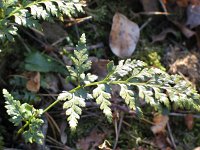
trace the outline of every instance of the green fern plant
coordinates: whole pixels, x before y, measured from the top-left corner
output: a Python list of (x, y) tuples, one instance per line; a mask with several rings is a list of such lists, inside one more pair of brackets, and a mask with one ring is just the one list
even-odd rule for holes
[(62, 19), (63, 15), (65, 15), (69, 16), (74, 15), (78, 12), (83, 12), (82, 5), (78, 3), (73, 2), (73, 0), (36, 0), (30, 1), (32, 0), (2, 0), (0, 3), (0, 41), (4, 42), (9, 41), (14, 41), (14, 35), (17, 35), (17, 33), (19, 26), (29, 27), (36, 28), (40, 28), (40, 24), (39, 20), (42, 20), (53, 21), (53, 17), (56, 17)]
[(142, 114), (141, 101), (142, 101), (151, 106), (157, 111), (161, 111), (165, 108), (170, 109), (182, 108), (193, 109), (199, 111), (200, 109), (200, 96), (194, 88), (187, 82), (177, 75), (169, 75), (165, 72), (156, 68), (149, 68), (144, 62), (137, 60), (120, 60), (116, 66), (112, 61), (107, 65), (108, 75), (102, 80), (97, 82), (98, 76), (87, 73), (91, 66), (91, 62), (88, 58), (86, 47), (85, 35), (83, 34), (74, 52), (74, 56), (71, 58), (73, 65), (67, 67), (70, 73), (70, 78), (77, 82), (77, 87), (69, 91), (64, 91), (60, 93), (56, 100), (44, 110), (36, 109), (32, 106), (27, 104), (20, 104), (20, 102), (16, 100), (4, 89), (3, 92), (6, 102), (7, 113), (11, 116), (11, 120), (15, 125), (24, 124), (18, 133), (24, 132), (23, 133), (28, 142), (36, 142), (41, 143), (43, 137), (41, 132), (39, 129), (43, 122), (39, 117), (59, 102), (63, 100), (63, 107), (66, 111), (67, 119), (72, 130), (76, 128), (79, 119), (82, 113), (82, 109), (86, 106), (86, 100), (95, 100), (98, 105), (110, 122), (112, 119), (112, 114), (110, 97), (111, 98), (112, 85), (118, 85), (120, 90), (119, 94), (129, 108), (139, 114)]

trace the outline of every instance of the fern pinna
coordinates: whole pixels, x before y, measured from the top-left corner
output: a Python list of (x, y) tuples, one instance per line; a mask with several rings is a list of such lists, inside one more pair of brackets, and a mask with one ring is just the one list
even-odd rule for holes
[(83, 12), (82, 5), (79, 3), (71, 2), (71, 0), (35, 0), (37, 1), (25, 0), (21, 1), (17, 0), (2, 0), (0, 3), (0, 40), (4, 42), (5, 41), (10, 40), (8, 41), (13, 41), (14, 39), (14, 35), (17, 35), (17, 33), (19, 26), (29, 27), (36, 28), (40, 28), (40, 24), (39, 20), (43, 20), (52, 21), (54, 17), (58, 18), (63, 19), (63, 15), (66, 15), (70, 17), (72, 15), (76, 15), (78, 11), (79, 12)]
[[(26, 104), (22, 104), (18, 101), (14, 100), (12, 96), (5, 90), (3, 92), (6, 102), (7, 113), (11, 116), (11, 120), (16, 126), (23, 121), (24, 125), (20, 130), (28, 141), (41, 143), (43, 137), (40, 131), (37, 135), (29, 131), (34, 131), (40, 127), (43, 121), (39, 117), (60, 101), (63, 101), (63, 107), (66, 111), (67, 119), (72, 130), (76, 128), (79, 119), (82, 113), (82, 109), (86, 106), (86, 101), (90, 99), (95, 101), (108, 119), (110, 121), (112, 120), (111, 97), (112, 85), (117, 85), (119, 88), (119, 96), (123, 99), (125, 104), (132, 110), (139, 114), (142, 114), (141, 102), (152, 106), (155, 110), (160, 112), (167, 108), (168, 110), (172, 109), (181, 108), (193, 109), (199, 111), (200, 109), (200, 96), (194, 88), (187, 82), (177, 75), (170, 75), (160, 69), (148, 67), (144, 62), (137, 60), (133, 60), (129, 59), (125, 60), (120, 60), (116, 66), (112, 60), (107, 66), (108, 75), (102, 80), (97, 82), (98, 76), (88, 73), (91, 67), (91, 62), (88, 58), (85, 36), (84, 33), (81, 37), (79, 42), (74, 51), (74, 56), (71, 58), (73, 65), (67, 67), (70, 74), (68, 80), (72, 79), (77, 83), (77, 87), (69, 91), (64, 91), (60, 93), (56, 101), (43, 110), (34, 109), (33, 106)], [(33, 127), (33, 123), (37, 125)]]

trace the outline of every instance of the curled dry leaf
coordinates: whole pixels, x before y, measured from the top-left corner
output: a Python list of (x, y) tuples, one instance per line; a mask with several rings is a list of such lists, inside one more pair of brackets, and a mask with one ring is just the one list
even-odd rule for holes
[(192, 114), (187, 114), (185, 117), (185, 123), (188, 129), (191, 130), (193, 129), (194, 123), (194, 118)]
[(159, 115), (154, 116), (153, 121), (155, 124), (155, 125), (151, 127), (152, 132), (155, 134), (161, 133), (165, 132), (165, 128), (169, 119), (169, 117), (168, 116), (159, 114)]
[(26, 84), (26, 87), (29, 91), (34, 92), (38, 92), (40, 88), (40, 73), (38, 72), (31, 72), (27, 74), (27, 78), (29, 79)]
[(189, 5), (187, 9), (187, 23), (185, 23), (191, 27), (189, 28), (193, 28), (196, 27), (200, 25), (200, 5)]
[(121, 58), (126, 58), (131, 56), (135, 49), (139, 39), (140, 34), (140, 30), (138, 25), (135, 23), (131, 21), (125, 16), (119, 13), (115, 13), (114, 17), (113, 18), (112, 28), (110, 34), (109, 44), (111, 49), (114, 54)]

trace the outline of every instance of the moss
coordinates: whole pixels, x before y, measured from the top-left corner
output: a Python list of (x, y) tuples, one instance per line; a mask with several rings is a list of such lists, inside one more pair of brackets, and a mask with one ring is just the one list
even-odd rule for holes
[(163, 53), (163, 51), (161, 46), (152, 46), (151, 43), (150, 43), (146, 41), (142, 41), (139, 45), (138, 48), (135, 53), (133, 57), (134, 59), (138, 59), (143, 61), (147, 63), (150, 67), (151, 66), (161, 69), (161, 70), (166, 71), (166, 69), (162, 64), (162, 58), (161, 60)]

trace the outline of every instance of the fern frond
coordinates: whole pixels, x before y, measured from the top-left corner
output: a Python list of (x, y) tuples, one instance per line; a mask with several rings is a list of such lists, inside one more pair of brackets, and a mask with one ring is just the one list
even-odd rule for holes
[(22, 115), (21, 116), (22, 112), (21, 105), (20, 101), (16, 100), (14, 100), (14, 99), (10, 93), (5, 89), (3, 89), (3, 94), (6, 100), (5, 103), (6, 103), (5, 107), (7, 110), (8, 115), (11, 116), (11, 119), (8, 119), (13, 123), (14, 123), (15, 126), (18, 126), (24, 119)]
[(97, 79), (97, 76), (90, 74), (85, 75), (84, 72), (89, 71), (87, 70), (91, 69), (91, 62), (92, 61), (88, 60), (88, 55), (86, 47), (86, 41), (85, 34), (83, 34), (80, 39), (77, 45), (76, 46), (76, 50), (74, 50), (74, 56), (71, 57), (71, 59), (73, 63), (74, 66), (67, 66), (67, 68), (71, 76), (70, 78), (73, 77), (76, 79), (79, 85), (85, 83), (91, 82)]
[[(165, 72), (159, 69), (155, 68), (147, 68), (145, 63), (140, 61), (132, 60), (128, 60), (124, 61), (120, 61), (113, 72), (114, 72), (110, 77), (110, 84), (117, 84), (121, 85), (121, 89), (120, 94), (125, 101), (129, 106), (131, 100), (127, 100), (127, 97), (134, 93), (127, 90), (124, 85), (129, 85), (127, 86), (139, 89), (133, 92), (139, 92), (136, 94), (147, 103), (154, 107), (156, 111), (157, 110), (161, 110), (163, 105), (169, 109), (171, 108), (170, 102), (173, 102), (173, 107), (175, 108), (179, 107), (180, 108), (187, 108), (191, 109), (200, 110), (200, 98), (199, 94), (197, 94), (196, 90), (192, 89), (191, 85), (190, 85), (179, 76), (170, 76)], [(132, 93), (130, 94), (128, 95), (128, 93)]]
[(43, 111), (44, 110), (39, 109), (35, 109), (33, 106), (26, 103), (21, 104), (20, 101), (14, 99), (10, 93), (5, 89), (3, 89), (3, 94), (6, 100), (5, 102), (6, 104), (5, 106), (7, 110), (8, 115), (12, 118), (10, 120), (15, 126), (19, 126), (19, 125), (24, 123), (28, 123), (29, 128), (22, 132), (24, 136), (26, 141), (31, 143), (36, 142), (40, 144), (42, 144), (42, 140), (44, 137), (42, 133), (41, 129), (40, 129), (43, 123), (43, 120), (39, 118), (36, 118), (36, 116), (39, 117), (42, 115)]

